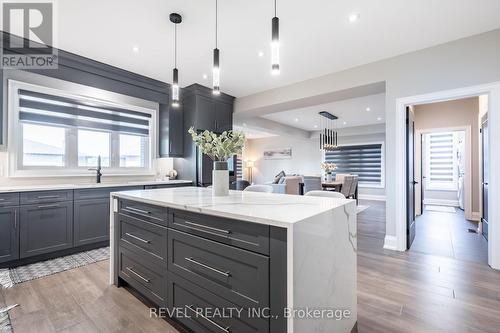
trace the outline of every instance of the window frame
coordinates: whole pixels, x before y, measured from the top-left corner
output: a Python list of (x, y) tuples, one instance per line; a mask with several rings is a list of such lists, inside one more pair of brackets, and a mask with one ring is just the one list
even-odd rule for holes
[[(371, 142), (365, 142), (355, 143), (341, 144), (337, 147), (348, 147), (368, 145), (374, 145), (381, 144), (381, 172), (380, 183), (376, 184), (358, 182), (358, 186), (361, 188), (365, 188), (384, 189), (385, 187), (385, 141), (375, 141)], [(326, 151), (322, 149), (322, 161), (325, 162), (326, 156)]]
[[(8, 79), (8, 135), (9, 177), (15, 178), (20, 177), (67, 177), (92, 176), (93, 174), (87, 169), (91, 166), (78, 166), (78, 127), (70, 127), (51, 124), (46, 126), (62, 127), (66, 129), (65, 146), (65, 163), (64, 167), (50, 166), (26, 166), (22, 165), (23, 157), (23, 128), (22, 123), (19, 119), (19, 97), (16, 91), (23, 89), (64, 97), (75, 97), (116, 107), (147, 113), (151, 115), (145, 161), (145, 167), (119, 167), (119, 132), (111, 131), (104, 131), (110, 134), (110, 167), (103, 167), (103, 175), (108, 176), (131, 176), (154, 175), (154, 159), (157, 155), (156, 139), (158, 122), (157, 121), (158, 106), (155, 102), (156, 109), (135, 105), (125, 100), (134, 100), (135, 98), (56, 79), (52, 80), (59, 85), (62, 83), (72, 89), (65, 90)], [(105, 100), (83, 95), (81, 91), (96, 96), (105, 96), (110, 98)], [(85, 130), (100, 131), (96, 129), (79, 128)]]

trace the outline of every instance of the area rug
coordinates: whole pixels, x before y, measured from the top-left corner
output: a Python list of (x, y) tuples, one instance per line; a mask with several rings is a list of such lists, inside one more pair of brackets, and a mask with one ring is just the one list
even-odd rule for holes
[(109, 246), (97, 249), (91, 250), (53, 259), (8, 269), (0, 269), (0, 285), (5, 288), (11, 287), (16, 284), (36, 279), (83, 266), (100, 261), (105, 260), (109, 258)]
[(358, 214), (364, 211), (370, 207), (369, 205), (358, 205), (357, 208), (357, 214)]
[(455, 207), (445, 206), (429, 205), (425, 205), (425, 210), (430, 211), (444, 212), (451, 213), (456, 213), (456, 209)]

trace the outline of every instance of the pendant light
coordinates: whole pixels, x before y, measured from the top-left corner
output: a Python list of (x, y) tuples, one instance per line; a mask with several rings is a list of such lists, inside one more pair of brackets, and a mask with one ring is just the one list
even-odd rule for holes
[(220, 95), (220, 73), (219, 60), (218, 37), (218, 0), (215, 0), (215, 47), (213, 51), (213, 89), (212, 91), (214, 95)]
[(279, 19), (277, 16), (277, 9), (276, 0), (274, 0), (274, 16), (272, 19), (272, 30), (271, 53), (271, 71), (272, 75), (277, 75), (280, 73), (279, 56), (279, 51), (280, 47), (279, 40)]
[(322, 117), (320, 118), (321, 126), (321, 130), (319, 136), (319, 142), (320, 150), (329, 151), (334, 151), (338, 146), (338, 140), (337, 121), (338, 117), (326, 111), (322, 111), (318, 114)]
[(177, 24), (182, 23), (182, 16), (176, 13), (170, 13), (170, 20), (174, 25), (174, 67), (173, 72), (172, 95), (172, 107), (179, 107), (179, 85), (178, 80), (177, 57)]

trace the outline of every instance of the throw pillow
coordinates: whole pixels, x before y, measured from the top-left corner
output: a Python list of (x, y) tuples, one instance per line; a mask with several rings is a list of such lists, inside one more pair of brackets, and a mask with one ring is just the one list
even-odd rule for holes
[(281, 178), (285, 176), (285, 172), (283, 171), (280, 172), (280, 173), (276, 175), (273, 182), (274, 184), (278, 184)]

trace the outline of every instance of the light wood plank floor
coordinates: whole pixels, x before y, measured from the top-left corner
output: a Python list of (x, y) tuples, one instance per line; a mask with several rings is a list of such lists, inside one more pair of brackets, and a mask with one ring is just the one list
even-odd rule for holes
[[(382, 249), (385, 227), (385, 205), (379, 202), (361, 202), (371, 207), (358, 215), (358, 332), (380, 333), (401, 332), (500, 332), (500, 273), (492, 270), (487, 265), (415, 252), (398, 253)], [(15, 333), (34, 332), (178, 332), (161, 319), (150, 319), (148, 308), (125, 290), (108, 286), (108, 261), (103, 261), (95, 264), (24, 283), (0, 292), (0, 303), (17, 303), (21, 305), (10, 312)]]

